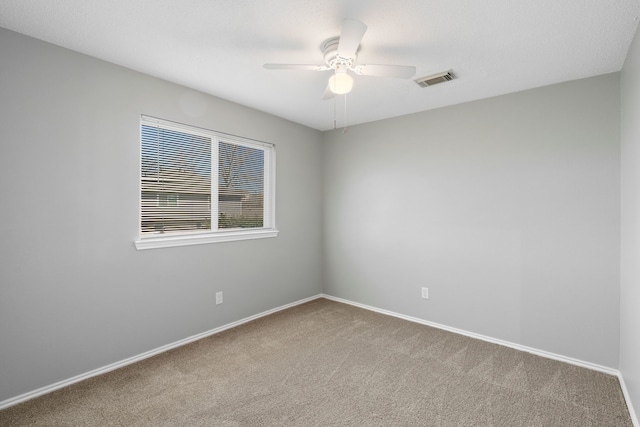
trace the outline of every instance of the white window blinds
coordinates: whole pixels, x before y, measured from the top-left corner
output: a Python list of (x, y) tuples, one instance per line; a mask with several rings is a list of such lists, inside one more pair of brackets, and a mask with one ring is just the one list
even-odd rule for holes
[(207, 233), (234, 230), (273, 228), (273, 145), (212, 131), (143, 116), (141, 123), (140, 231), (141, 238), (180, 233)]

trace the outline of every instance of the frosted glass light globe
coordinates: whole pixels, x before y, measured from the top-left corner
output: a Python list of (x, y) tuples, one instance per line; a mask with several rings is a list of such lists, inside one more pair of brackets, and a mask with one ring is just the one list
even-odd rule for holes
[(346, 73), (336, 73), (329, 78), (329, 89), (335, 94), (339, 95), (348, 93), (352, 90), (353, 84), (353, 78)]

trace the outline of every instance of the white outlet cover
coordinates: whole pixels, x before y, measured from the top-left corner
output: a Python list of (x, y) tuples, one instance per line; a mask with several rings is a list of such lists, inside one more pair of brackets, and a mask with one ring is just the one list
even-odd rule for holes
[(428, 288), (422, 286), (421, 291), (422, 298), (427, 299), (429, 298), (429, 292)]

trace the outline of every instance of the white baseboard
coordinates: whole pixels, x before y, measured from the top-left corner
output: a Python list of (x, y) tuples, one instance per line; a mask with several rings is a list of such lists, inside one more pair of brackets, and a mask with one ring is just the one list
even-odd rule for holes
[(333, 301), (340, 302), (383, 314), (448, 331), (462, 335), (515, 349), (578, 366), (617, 376), (619, 375), (619, 371), (615, 369), (561, 355), (495, 338), (444, 325), (418, 318), (394, 312), (328, 295), (322, 293), (322, 297)]
[(634, 427), (640, 427), (640, 423), (632, 405), (630, 396), (624, 380), (623, 374), (619, 373), (618, 376), (622, 391), (626, 401), (627, 405)]
[(222, 326), (157, 348), (143, 353), (108, 365), (55, 383), (20, 395), (0, 402), (0, 410), (40, 396), (95, 376), (100, 375), (148, 358), (167, 351), (207, 337), (271, 314), (305, 303), (322, 297), (322, 295), (316, 295), (257, 314)]
[(164, 352), (204, 338), (257, 319), (319, 298), (324, 298), (334, 301), (343, 303), (386, 315), (433, 327), (515, 349), (578, 366), (617, 376), (619, 380), (621, 387), (634, 427), (640, 427), (637, 417), (635, 413), (622, 375), (618, 370), (565, 356), (478, 334), (390, 311), (325, 294), (314, 296), (290, 303), (222, 326), (157, 348), (143, 353), (73, 377), (20, 395), (0, 402), (0, 410), (4, 409), (95, 376), (100, 375), (148, 358)]
[(325, 294), (320, 297), (365, 309), (371, 311), (395, 317), (444, 330), (496, 344), (548, 358), (562, 362), (616, 376), (619, 380), (623, 395), (633, 423), (634, 427), (640, 427), (640, 424), (634, 410), (622, 375), (619, 370), (569, 357), (526, 346), (498, 339), (475, 333), (459, 329), (390, 311)]

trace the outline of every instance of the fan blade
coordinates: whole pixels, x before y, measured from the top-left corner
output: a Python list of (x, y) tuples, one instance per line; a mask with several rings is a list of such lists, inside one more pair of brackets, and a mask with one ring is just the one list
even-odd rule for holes
[(268, 63), (263, 65), (264, 69), (279, 70), (303, 70), (318, 71), (322, 71), (330, 69), (329, 67), (322, 65), (298, 64), (272, 64)]
[(416, 68), (413, 66), (385, 65), (358, 65), (353, 68), (354, 73), (361, 75), (387, 77), (391, 77), (405, 79), (411, 78), (416, 73)]
[(345, 19), (339, 39), (337, 54), (343, 58), (354, 58), (361, 41), (368, 27), (363, 23), (359, 21), (351, 19)]
[(322, 100), (326, 100), (334, 98), (336, 95), (330, 89), (329, 85), (328, 84), (321, 98)]

